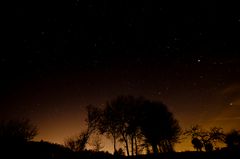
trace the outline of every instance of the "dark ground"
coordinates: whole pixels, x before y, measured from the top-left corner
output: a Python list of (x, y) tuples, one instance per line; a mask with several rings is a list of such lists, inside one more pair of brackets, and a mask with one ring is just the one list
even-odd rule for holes
[(127, 158), (136, 159), (239, 159), (240, 157), (240, 151), (232, 151), (227, 149), (210, 152), (186, 152), (166, 153), (162, 153), (158, 155), (148, 154), (150, 155), (145, 155), (130, 157), (113, 155), (106, 152), (95, 152), (91, 151), (77, 152), (73, 152), (70, 150), (60, 145), (48, 143), (49, 142), (30, 142), (30, 143), (23, 145), (15, 145), (7, 146), (3, 148), (1, 148), (1, 159), (7, 158), (9, 159), (13, 158), (36, 159), (129, 159)]

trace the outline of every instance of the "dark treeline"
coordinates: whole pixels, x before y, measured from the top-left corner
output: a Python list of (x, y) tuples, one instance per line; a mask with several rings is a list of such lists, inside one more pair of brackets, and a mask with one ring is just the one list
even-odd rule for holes
[[(124, 96), (120, 96), (110, 101), (106, 102), (106, 106), (102, 108), (90, 105), (86, 107), (87, 115), (86, 123), (87, 128), (81, 132), (78, 136), (69, 138), (65, 141), (65, 145), (55, 144), (43, 141), (37, 142), (32, 140), (38, 133), (38, 128), (28, 120), (20, 120), (0, 121), (0, 158), (27, 158), (46, 159), (44, 158), (55, 159), (62, 159), (66, 158), (70, 159), (85, 158), (104, 158), (108, 159), (115, 158), (145, 158), (188, 159), (216, 158), (220, 159), (240, 157), (240, 132), (235, 130), (225, 134), (221, 128), (214, 127), (208, 130), (204, 130), (200, 126), (196, 125), (185, 131), (182, 130), (173, 115), (162, 102), (148, 100), (142, 97)], [(190, 136), (192, 144), (196, 151), (194, 152), (174, 152), (174, 145), (180, 141), (180, 136)], [(101, 151), (103, 147), (100, 137), (103, 136), (109, 137), (113, 142), (113, 154)], [(228, 146), (221, 148), (215, 147), (217, 142), (226, 144)], [(93, 150), (86, 149), (86, 147), (91, 138)]]

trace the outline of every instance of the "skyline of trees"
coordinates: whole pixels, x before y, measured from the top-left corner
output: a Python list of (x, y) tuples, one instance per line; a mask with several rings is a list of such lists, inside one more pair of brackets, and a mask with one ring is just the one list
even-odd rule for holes
[[(104, 147), (101, 140), (101, 136), (110, 137), (113, 141), (113, 146), (115, 154), (124, 154), (125, 151), (127, 156), (133, 156), (145, 153), (151, 153), (156, 154), (164, 152), (174, 152), (174, 144), (179, 142), (180, 136), (190, 136), (192, 145), (197, 151), (201, 151), (205, 150), (207, 152), (217, 150), (216, 143), (225, 143), (228, 149), (235, 150), (240, 150), (240, 131), (234, 130), (228, 133), (224, 133), (222, 128), (217, 127), (213, 127), (207, 130), (205, 130), (198, 125), (194, 125), (183, 133), (182, 130), (174, 116), (168, 109), (166, 105), (158, 101), (151, 101), (142, 97), (126, 96), (119, 96), (107, 102), (105, 108), (101, 109), (95, 106), (89, 105), (86, 107), (87, 117), (85, 121), (87, 128), (74, 137), (70, 137), (65, 140), (64, 146), (75, 152), (81, 152), (87, 150), (86, 146), (91, 145), (93, 151), (98, 152)], [(5, 146), (6, 144), (11, 145), (18, 143), (26, 143), (31, 141), (38, 133), (37, 125), (32, 124), (28, 119), (21, 120), (0, 121), (0, 135), (1, 147)]]

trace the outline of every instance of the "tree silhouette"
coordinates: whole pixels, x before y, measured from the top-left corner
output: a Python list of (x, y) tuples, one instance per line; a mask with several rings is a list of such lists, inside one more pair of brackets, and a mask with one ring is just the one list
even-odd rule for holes
[(115, 153), (115, 155), (122, 156), (124, 156), (124, 152), (122, 148), (119, 148)]
[(225, 142), (227, 145), (229, 149), (234, 150), (238, 150), (239, 152), (240, 148), (240, 132), (236, 130), (232, 130), (230, 133), (226, 134)]
[(66, 139), (64, 144), (65, 146), (66, 147), (72, 150), (73, 151), (77, 152), (84, 151), (88, 142), (89, 138), (89, 134), (88, 131), (85, 131), (81, 132), (78, 136), (74, 137), (70, 137)]
[(173, 151), (173, 146), (178, 140), (180, 133), (180, 128), (177, 121), (169, 111), (165, 105), (159, 102), (154, 102), (147, 100), (142, 97), (124, 96), (120, 96), (106, 103), (107, 104), (102, 113), (100, 121), (100, 132), (104, 133), (111, 134), (114, 140), (114, 152), (116, 149), (116, 138), (119, 138), (125, 145), (127, 155), (130, 155), (129, 149), (130, 151), (129, 145), (131, 145), (132, 155), (138, 155), (138, 147), (140, 140), (145, 142), (145, 145), (151, 145), (155, 153), (162, 152), (166, 152)]
[(108, 103), (105, 109), (101, 111), (101, 117), (98, 121), (98, 129), (100, 133), (101, 134), (105, 134), (109, 137), (111, 137), (113, 138), (114, 154), (117, 151), (116, 146), (116, 142), (119, 136), (119, 133), (117, 127), (118, 127), (117, 122), (118, 124), (118, 120), (115, 116), (115, 114), (116, 114), (112, 108)]
[(126, 130), (128, 137), (130, 141), (132, 156), (134, 155), (138, 155), (138, 152), (140, 148), (139, 145), (140, 144), (142, 139), (143, 139), (143, 136), (140, 129), (141, 115), (141, 111), (140, 109), (144, 102), (144, 98), (140, 97), (137, 98), (132, 96), (122, 96), (124, 97), (119, 97), (119, 100), (122, 100), (122, 105), (125, 105), (124, 115), (126, 116), (125, 118), (125, 122), (127, 127)]
[(173, 151), (173, 145), (178, 141), (180, 134), (181, 130), (179, 125), (177, 121), (173, 116), (171, 112), (169, 112), (166, 106), (160, 102), (156, 102), (147, 100), (146, 99), (141, 107), (141, 120), (140, 125), (141, 131), (145, 137), (146, 139), (145, 141), (151, 145), (154, 153), (162, 152), (166, 152)]
[(206, 135), (206, 134), (201, 128), (199, 125), (193, 125), (195, 126), (190, 126), (192, 127), (188, 130), (186, 130), (184, 134), (192, 137), (192, 141), (191, 141), (193, 145), (194, 148), (198, 151), (202, 151), (203, 146), (204, 148), (204, 144), (203, 137), (207, 136)]
[(98, 130), (99, 122), (99, 121), (101, 117), (101, 110), (98, 108), (92, 105), (88, 105), (86, 108), (87, 112), (87, 119), (85, 120), (87, 124), (87, 131), (89, 134), (90, 136), (93, 132), (94, 134), (94, 131)]
[(203, 144), (202, 144), (201, 140), (197, 138), (193, 138), (191, 142), (192, 142), (194, 148), (198, 151), (202, 151)]
[(87, 129), (86, 130), (81, 132), (78, 136), (74, 137), (67, 138), (65, 141), (64, 145), (74, 151), (81, 151), (85, 150), (87, 144), (90, 137), (94, 132), (94, 131), (98, 130), (98, 126), (100, 118), (100, 114), (101, 112), (98, 108), (91, 105), (89, 105), (86, 107), (87, 113), (87, 117), (85, 120), (87, 127)]
[(208, 133), (209, 137), (206, 143), (205, 144), (205, 150), (207, 151), (211, 151), (215, 148), (213, 147), (217, 145), (215, 144), (219, 142), (223, 143), (225, 139), (225, 135), (222, 128), (216, 127), (212, 127)]
[(86, 147), (86, 145), (88, 142), (89, 137), (90, 135), (88, 131), (85, 131), (81, 132), (76, 141), (79, 149), (79, 151), (83, 151)]
[(31, 140), (38, 134), (38, 130), (36, 126), (31, 123), (30, 120), (26, 119), (21, 119), (23, 120), (16, 120), (2, 121), (0, 124), (0, 143), (3, 144), (10, 144), (14, 143), (17, 144), (25, 143)]
[(76, 138), (72, 137), (68, 137), (70, 138), (65, 139), (64, 144), (64, 146), (68, 148), (73, 151), (77, 152), (78, 150), (78, 146), (76, 140)]
[(212, 151), (214, 147), (215, 146), (212, 146), (218, 142), (223, 142), (225, 137), (224, 133), (223, 132), (222, 128), (214, 127), (209, 130), (204, 130), (198, 125), (194, 125), (196, 126), (193, 126), (188, 130), (185, 132), (185, 135), (188, 135), (192, 137), (192, 143), (194, 147), (197, 151), (202, 151), (202, 147), (204, 147), (205, 151)]
[(205, 151), (208, 152), (213, 151), (213, 144), (211, 142), (207, 142), (206, 144), (205, 142), (204, 148), (205, 146)]
[(124, 142), (126, 148), (126, 152), (129, 157), (130, 153), (130, 149), (129, 145), (131, 145), (132, 155), (136, 154), (137, 156), (137, 149), (138, 151), (137, 144), (137, 139), (140, 135), (139, 122), (140, 122), (139, 113), (139, 109), (141, 105), (143, 102), (143, 98), (136, 98), (132, 96), (119, 96), (108, 103), (107, 107), (108, 107), (113, 110), (114, 114), (114, 117), (116, 121), (117, 129), (119, 133), (120, 137), (120, 141)]
[(1, 121), (0, 124), (0, 158), (24, 158), (24, 156), (28, 153), (27, 151), (28, 145), (32, 139), (36, 136), (38, 132), (37, 127), (30, 122), (31, 121), (27, 119), (23, 119), (21, 120), (17, 120)]

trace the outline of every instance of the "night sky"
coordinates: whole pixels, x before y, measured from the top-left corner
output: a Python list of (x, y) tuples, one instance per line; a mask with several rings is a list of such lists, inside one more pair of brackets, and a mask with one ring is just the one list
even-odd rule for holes
[[(46, 2), (42, 1), (22, 2), (7, 5), (2, 22), (1, 36), (2, 42), (0, 57), (0, 119), (29, 118), (39, 127), (39, 133), (37, 140), (43, 139), (53, 142), (62, 143), (66, 137), (76, 134), (84, 128), (84, 122), (85, 114), (84, 107), (90, 104), (103, 107), (105, 103), (119, 95), (126, 95), (143, 96), (149, 99), (161, 101), (167, 105), (179, 121), (182, 128), (187, 128), (194, 124), (199, 124), (205, 127), (218, 126), (223, 127), (226, 132), (232, 129), (240, 129), (240, 15), (236, 4), (226, 2), (222, 4), (214, 0), (210, 2), (201, 1), (187, 2), (142, 0), (135, 1), (125, 0), (89, 0), (85, 1), (77, 0), (69, 0), (65, 2)], [(179, 150), (186, 150), (190, 147), (180, 146)]]

